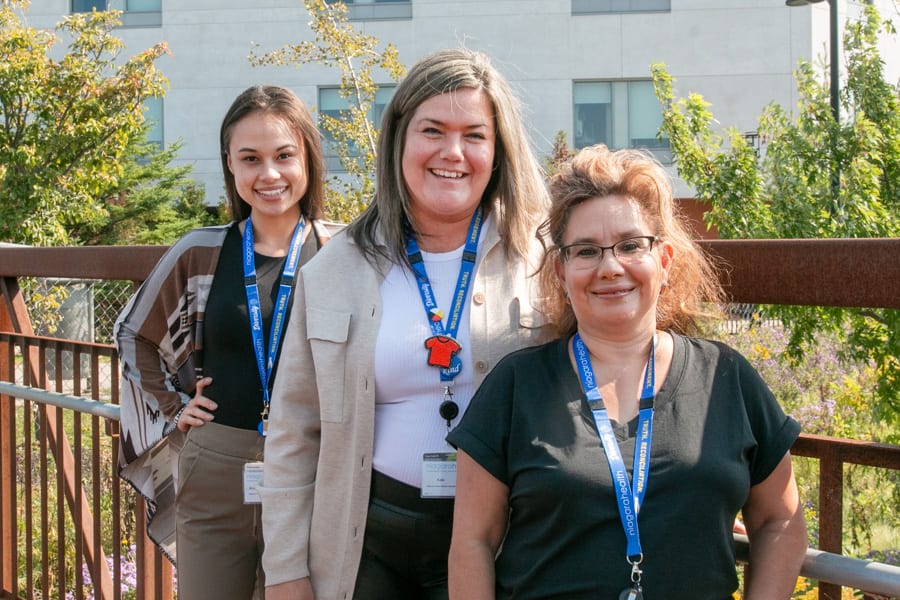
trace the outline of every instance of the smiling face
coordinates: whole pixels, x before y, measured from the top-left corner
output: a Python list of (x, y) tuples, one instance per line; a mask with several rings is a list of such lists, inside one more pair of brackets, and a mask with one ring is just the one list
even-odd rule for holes
[[(578, 329), (602, 337), (642, 335), (656, 330), (656, 304), (673, 255), (671, 246), (663, 241), (654, 243), (651, 250), (642, 258), (624, 265), (607, 249), (595, 268), (577, 269), (570, 262), (557, 257), (556, 270), (578, 322)], [(614, 195), (589, 199), (574, 207), (570, 212), (563, 237), (563, 247), (580, 241), (609, 247), (622, 240), (638, 236), (651, 236), (655, 233), (635, 200), (623, 196)]]
[(229, 143), (227, 161), (229, 169), (234, 176), (236, 192), (250, 206), (254, 223), (267, 219), (286, 217), (296, 220), (300, 214), (300, 201), (308, 189), (305, 148), (298, 134), (281, 118), (275, 114), (257, 112), (249, 114), (233, 125)]
[(463, 222), (467, 225), (471, 216), (480, 202), (490, 179), (494, 157), (495, 135), (493, 113), (489, 99), (480, 89), (464, 88), (429, 98), (418, 106), (406, 130), (402, 162), (402, 172), (411, 201), (412, 217), (418, 230), (425, 232), (436, 231), (447, 225)]

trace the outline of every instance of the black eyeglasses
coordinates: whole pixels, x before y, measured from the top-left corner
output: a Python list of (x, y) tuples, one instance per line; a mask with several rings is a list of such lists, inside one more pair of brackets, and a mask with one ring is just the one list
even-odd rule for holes
[(602, 262), (604, 251), (611, 250), (615, 258), (622, 264), (631, 264), (641, 261), (651, 250), (654, 242), (660, 241), (656, 236), (639, 236), (622, 240), (611, 246), (602, 246), (590, 243), (577, 243), (561, 247), (559, 250), (564, 260), (570, 264), (577, 270), (594, 269)]

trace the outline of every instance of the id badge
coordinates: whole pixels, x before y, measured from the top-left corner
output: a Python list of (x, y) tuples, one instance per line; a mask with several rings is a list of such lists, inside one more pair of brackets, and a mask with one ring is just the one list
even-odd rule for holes
[(642, 587), (638, 584), (636, 584), (631, 587), (624, 590), (620, 593), (619, 598), (621, 600), (643, 600)]
[(457, 465), (457, 452), (437, 452), (423, 454), (421, 498), (454, 498), (456, 489)]
[(243, 468), (243, 490), (244, 504), (257, 504), (261, 503), (257, 487), (262, 482), (264, 467), (263, 462), (251, 462), (245, 464)]

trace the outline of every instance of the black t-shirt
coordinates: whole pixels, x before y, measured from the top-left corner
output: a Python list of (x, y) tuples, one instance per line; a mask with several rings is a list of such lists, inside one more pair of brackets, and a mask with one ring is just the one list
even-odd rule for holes
[[(630, 567), (625, 561), (626, 544), (608, 464), (578, 377), (569, 360), (566, 339), (515, 352), (498, 364), (479, 389), (460, 423), (447, 438), (509, 488), (510, 524), (496, 563), (497, 599), (615, 599), (630, 583)], [(799, 435), (799, 425), (784, 414), (764, 382), (744, 358), (725, 345), (674, 335), (674, 361), (656, 398), (648, 486), (638, 523), (644, 558), (642, 566), (645, 598), (729, 600), (737, 587), (732, 536), (733, 519), (748, 497), (749, 487), (766, 479)], [(614, 427), (623, 458), (631, 477), (637, 420)]]
[[(252, 342), (242, 264), (242, 240), (239, 228), (235, 225), (226, 234), (206, 306), (203, 339), (203, 374), (213, 378), (213, 382), (203, 393), (218, 404), (214, 421), (219, 424), (245, 429), (257, 429), (264, 402), (260, 378)], [(255, 262), (263, 325), (263, 335), (266, 349), (268, 344), (274, 306), (286, 257), (269, 257), (255, 253)], [(316, 235), (311, 231), (303, 244), (299, 261), (301, 265), (308, 261), (317, 251)], [(285, 324), (286, 329), (294, 294), (288, 306)], [(271, 388), (275, 373), (274, 369), (269, 382)]]

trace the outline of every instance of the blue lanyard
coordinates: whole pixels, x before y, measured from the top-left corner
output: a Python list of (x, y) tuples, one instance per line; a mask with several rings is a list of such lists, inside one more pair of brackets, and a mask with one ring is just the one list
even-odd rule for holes
[(630, 487), (624, 462), (596, 382), (588, 351), (580, 336), (577, 332), (573, 340), (573, 349), (582, 386), (592, 411), (614, 484), (621, 522), (627, 539), (627, 561), (633, 566), (633, 575), (641, 573), (637, 567), (643, 558), (638, 525), (638, 516), (646, 491), (649, 472), (655, 377), (655, 359), (656, 335), (654, 336), (642, 386), (636, 445), (633, 466), (633, 480)]
[(284, 325), (287, 308), (297, 270), (305, 225), (305, 219), (301, 216), (292, 235), (288, 252), (283, 269), (271, 324), (268, 349), (266, 351), (262, 331), (263, 320), (261, 312), (259, 293), (257, 284), (252, 223), (249, 217), (246, 222), (243, 237), (243, 269), (249, 318), (254, 351), (263, 392), (264, 406), (259, 427), (260, 434), (264, 436), (270, 400), (269, 381), (275, 362)]
[(480, 230), (483, 223), (483, 212), (480, 206), (475, 212), (470, 223), (453, 300), (452, 308), (445, 327), (443, 321), (443, 316), (437, 305), (422, 256), (413, 234), (408, 236), (406, 247), (409, 260), (415, 274), (423, 305), (433, 336), (426, 341), (426, 346), (430, 351), (428, 365), (440, 367), (440, 377), (442, 382), (452, 382), (461, 369), (461, 361), (457, 355), (460, 347), (456, 339), (465, 302), (475, 266)]

